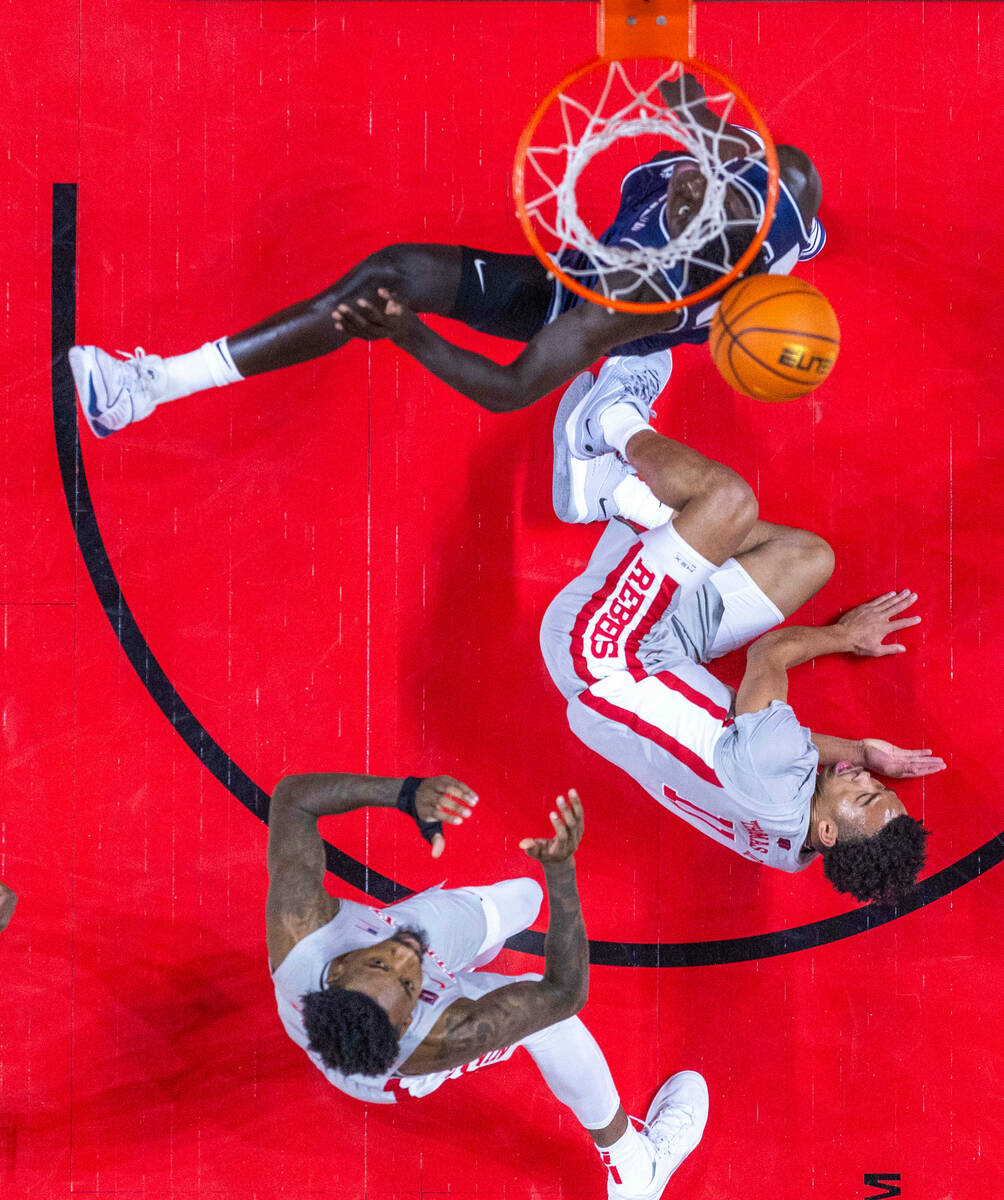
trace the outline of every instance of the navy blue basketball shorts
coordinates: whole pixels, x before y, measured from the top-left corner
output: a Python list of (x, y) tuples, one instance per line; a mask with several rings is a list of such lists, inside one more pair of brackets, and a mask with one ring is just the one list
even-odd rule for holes
[(461, 277), (453, 310), (447, 315), (483, 333), (527, 343), (545, 324), (553, 292), (553, 281), (537, 258), (530, 254), (502, 254), (461, 246)]

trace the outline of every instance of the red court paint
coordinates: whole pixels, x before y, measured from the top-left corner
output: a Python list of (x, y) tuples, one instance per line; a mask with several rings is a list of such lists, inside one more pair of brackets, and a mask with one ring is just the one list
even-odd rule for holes
[[(343, 1200), (583, 1198), (604, 1195), (599, 1157), (521, 1057), (395, 1109), (367, 1109), (334, 1092), (284, 1036), (275, 1016), (264, 953), (265, 829), (182, 743), (127, 660), (77, 551), (58, 469), (49, 360), (52, 184), (77, 183), (77, 337), (114, 349), (179, 353), (320, 289), (365, 254), (391, 241), (442, 240), (517, 252), (523, 248), (508, 190), (512, 148), (540, 91), (593, 51), (595, 7), (584, 3), (85, 1), (3, 14), (12, 97), (7, 188), (2, 592), (4, 781), (0, 874), (22, 898), (0, 948), (5, 964), (0, 1123), (4, 1195), (46, 1200), (83, 1193), (162, 1200), (329, 1195)], [(517, 839), (543, 830), (553, 795), (574, 784), (589, 808), (580, 872), (590, 936), (608, 943), (693, 943), (774, 933), (848, 911), (815, 869), (793, 878), (763, 871), (705, 839), (576, 742), (538, 656), (537, 625), (550, 598), (584, 563), (598, 530), (560, 526), (549, 510), (552, 398), (508, 417), (489, 417), (391, 347), (353, 345), (328, 359), (174, 404), (102, 445), (83, 432), (82, 466), (113, 576), (152, 654), (197, 721), (248, 778), (266, 791), (288, 770), (454, 773), (478, 788), (483, 803), (437, 864), (396, 813), (355, 814), (323, 830), (341, 849), (408, 887), (488, 881), (525, 870)], [(909, 654), (872, 662), (825, 659), (794, 674), (791, 697), (803, 722), (830, 732), (933, 746), (951, 770), (899, 790), (933, 831), (928, 874), (950, 867), (1001, 832), (1001, 807), (994, 781), (1000, 609), (999, 225), (999, 95), (987, 82), (1004, 57), (1000, 4), (820, 3), (699, 4), (698, 49), (748, 88), (778, 139), (808, 150), (823, 174), (827, 249), (799, 273), (826, 294), (841, 320), (841, 356), (831, 378), (805, 400), (769, 407), (728, 392), (703, 348), (682, 348), (657, 426), (736, 467), (757, 489), (764, 517), (815, 528), (835, 545), (838, 572), (802, 617), (817, 622), (887, 588), (915, 587), (924, 623), (908, 634)], [(882, 1192), (865, 1177), (898, 1175), (902, 1197), (956, 1200), (1000, 1194), (998, 869), (914, 913), (818, 949), (718, 966), (594, 969), (584, 1018), (610, 1057), (628, 1109), (642, 1114), (661, 1079), (686, 1066), (709, 1079), (713, 1109), (705, 1138), (666, 1195), (849, 1199)], [(463, 344), (507, 359), (517, 348), (440, 323)], [(501, 969), (532, 970), (540, 959), (507, 951)]]

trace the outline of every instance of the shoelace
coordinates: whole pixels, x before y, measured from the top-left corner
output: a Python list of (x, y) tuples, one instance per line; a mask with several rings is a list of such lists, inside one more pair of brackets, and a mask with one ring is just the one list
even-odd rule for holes
[(659, 376), (653, 367), (643, 367), (635, 374), (628, 376), (624, 383), (625, 390), (643, 402), (648, 403), (658, 394)]
[(687, 1127), (694, 1124), (694, 1112), (689, 1106), (677, 1104), (664, 1110), (647, 1129), (648, 1136), (657, 1149), (663, 1147), (670, 1149), (672, 1144)]
[(156, 372), (150, 367), (143, 366), (146, 355), (144, 348), (137, 346), (131, 354), (120, 349), (115, 352), (125, 360), (123, 365), (129, 368), (135, 373), (137, 385), (148, 395), (152, 383), (156, 378)]

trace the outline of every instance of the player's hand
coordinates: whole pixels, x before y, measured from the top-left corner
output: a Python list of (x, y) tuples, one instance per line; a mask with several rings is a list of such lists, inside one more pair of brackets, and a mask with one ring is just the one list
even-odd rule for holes
[(906, 646), (899, 643), (885, 644), (884, 638), (901, 629), (918, 624), (922, 618), (916, 616), (897, 619), (900, 613), (912, 606), (917, 601), (917, 594), (907, 589), (897, 592), (888, 592), (845, 613), (835, 624), (847, 638), (846, 652), (864, 656), (881, 656), (905, 652)]
[(584, 829), (584, 818), (582, 805), (576, 790), (569, 789), (567, 801), (562, 795), (557, 798), (556, 809), (550, 813), (550, 819), (555, 831), (554, 837), (548, 839), (538, 838), (528, 838), (520, 841), (519, 847), (544, 866), (553, 865), (570, 860), (581, 840)]
[(332, 313), (332, 319), (338, 332), (365, 340), (393, 339), (403, 333), (410, 321), (416, 319), (410, 309), (386, 288), (379, 288), (375, 300), (361, 297), (339, 304)]
[(661, 82), (658, 86), (659, 93), (668, 107), (673, 108), (679, 108), (681, 104), (688, 103), (692, 104), (704, 100), (705, 92), (695, 76), (689, 73), (682, 73), (678, 78)]
[[(415, 796), (416, 813), (422, 822), (440, 821), (450, 825), (459, 825), (472, 814), (472, 810), (478, 801), (478, 796), (469, 786), (447, 775), (424, 778), (417, 788)], [(443, 833), (436, 833), (431, 843), (433, 859), (440, 857), (446, 847)]]
[(908, 778), (931, 774), (945, 769), (947, 764), (941, 758), (935, 757), (930, 749), (905, 750), (883, 740), (866, 738), (862, 740), (863, 754), (863, 765), (870, 771), (889, 778)]

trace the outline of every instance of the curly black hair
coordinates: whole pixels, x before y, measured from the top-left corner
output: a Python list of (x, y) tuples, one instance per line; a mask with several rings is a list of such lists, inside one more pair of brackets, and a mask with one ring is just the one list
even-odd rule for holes
[(374, 1076), (383, 1075), (394, 1062), (400, 1050), (399, 1038), (385, 1010), (370, 997), (358, 991), (332, 986), (324, 991), (309, 992), (301, 997), (303, 1022), (309, 1038), (309, 1050), (319, 1055), (325, 1066), (348, 1075), (355, 1074)]
[(926, 860), (925, 845), (930, 832), (919, 821), (903, 813), (888, 823), (877, 833), (869, 837), (849, 840), (841, 839), (823, 852), (824, 874), (838, 891), (852, 894), (861, 902), (893, 902), (911, 891)]

